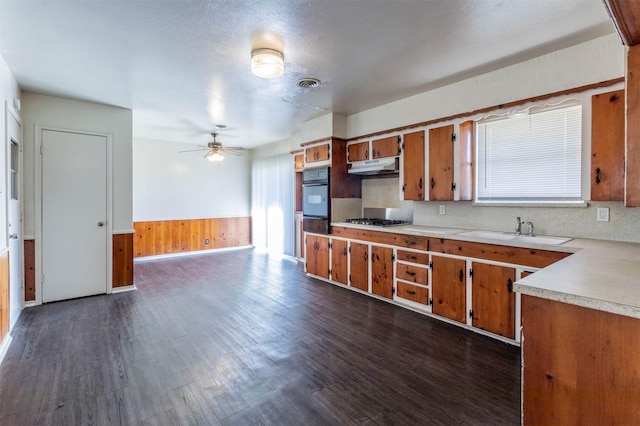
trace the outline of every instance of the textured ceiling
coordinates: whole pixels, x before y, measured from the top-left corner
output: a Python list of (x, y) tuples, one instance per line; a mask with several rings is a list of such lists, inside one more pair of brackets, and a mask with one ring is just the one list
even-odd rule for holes
[[(304, 0), (100, 1), (0, 1), (0, 52), (24, 90), (103, 103), (134, 109), (134, 137), (194, 143), (209, 141), (207, 133), (215, 122), (229, 126), (218, 138), (226, 144), (252, 147), (286, 138), (306, 120), (331, 112), (351, 114), (615, 31), (600, 0)], [(251, 44), (275, 36), (284, 44), (285, 74), (278, 79), (264, 80), (250, 74)], [(302, 77), (320, 78), (322, 85), (314, 89), (299, 89), (295, 82)]]

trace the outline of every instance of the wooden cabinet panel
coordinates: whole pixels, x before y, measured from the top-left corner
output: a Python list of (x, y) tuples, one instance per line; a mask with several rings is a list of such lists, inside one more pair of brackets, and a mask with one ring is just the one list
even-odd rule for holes
[(468, 201), (473, 199), (473, 151), (475, 138), (474, 137), (474, 121), (467, 121), (459, 124), (460, 133), (459, 144), (459, 162), (460, 166), (459, 191), (459, 200)]
[(35, 301), (35, 287), (36, 283), (35, 272), (35, 240), (31, 239), (24, 239), (24, 282), (25, 280), (24, 289), (24, 298), (25, 302), (30, 301)]
[(397, 282), (397, 296), (402, 298), (426, 305), (428, 305), (428, 299), (429, 297), (428, 288), (419, 286), (416, 286), (402, 282)]
[(429, 257), (428, 253), (420, 253), (402, 250), (397, 250), (397, 258), (398, 260), (427, 265), (429, 264)]
[(347, 150), (348, 150), (347, 155), (347, 162), (363, 161), (369, 159), (369, 143), (367, 140), (366, 142), (362, 142), (348, 145)]
[(426, 285), (428, 282), (428, 269), (412, 265), (402, 264), (404, 263), (398, 263), (396, 267), (396, 277), (400, 279), (412, 282)]
[(427, 237), (407, 235), (376, 231), (352, 228), (348, 228), (335, 226), (331, 228), (331, 235), (349, 239), (362, 240), (371, 242), (421, 250), (428, 250), (429, 239)]
[(515, 279), (515, 268), (472, 262), (473, 273), (472, 284), (472, 309), (473, 313), (472, 322), (473, 326), (511, 339), (515, 339), (515, 294), (513, 290), (513, 283)]
[(331, 198), (361, 198), (361, 183), (362, 175), (348, 174), (348, 168), (346, 156), (346, 140), (333, 138), (331, 144), (331, 158), (332, 158), (330, 170), (330, 194)]
[(304, 154), (299, 154), (294, 156), (294, 170), (297, 172), (302, 172), (304, 169)]
[(371, 249), (371, 271), (372, 293), (384, 297), (391, 299), (393, 298), (393, 249), (388, 247), (372, 246)]
[(397, 136), (393, 136), (375, 140), (371, 141), (372, 153), (372, 158), (374, 159), (391, 157), (395, 157), (399, 156), (401, 152), (400, 145), (400, 138)]
[(454, 180), (454, 171), (453, 162), (454, 154), (452, 138), (453, 138), (453, 125), (437, 128), (429, 129), (429, 200), (453, 200), (454, 196), (453, 186)]
[(313, 163), (330, 160), (330, 143), (322, 144), (321, 145), (313, 146), (305, 148), (305, 164), (310, 165)]
[(305, 259), (306, 263), (307, 273), (328, 279), (329, 277), (329, 239), (330, 238), (316, 235), (308, 234), (306, 236), (306, 254)]
[(640, 410), (637, 405), (640, 400), (640, 357), (637, 350), (640, 339), (640, 319), (632, 318), (531, 296), (522, 295), (523, 405), (523, 425), (640, 425)]
[(5, 335), (9, 332), (10, 324), (10, 299), (9, 276), (9, 252), (5, 251), (0, 257), (0, 342), (4, 339)]
[(333, 239), (331, 242), (331, 279), (335, 282), (347, 285), (348, 283), (347, 269), (348, 261), (348, 242), (345, 240), (339, 240)]
[(595, 201), (624, 201), (624, 171), (625, 127), (624, 123), (625, 105), (624, 89), (592, 96), (592, 122), (591, 155), (591, 199)]
[(628, 47), (627, 56), (626, 85), (626, 116), (625, 121), (626, 131), (625, 154), (626, 161), (625, 178), (625, 207), (640, 207), (640, 45), (636, 45)]
[(364, 291), (368, 291), (368, 268), (369, 256), (368, 245), (359, 243), (350, 242), (350, 286), (357, 288)]
[(433, 267), (432, 272), (432, 279), (433, 313), (462, 323), (466, 323), (466, 262), (465, 260), (436, 256), (432, 256)]
[(404, 181), (403, 184), (403, 196), (404, 200), (410, 200), (421, 201), (425, 200), (425, 153), (424, 130), (404, 135), (403, 170)]
[(134, 254), (133, 243), (134, 239), (132, 233), (112, 235), (112, 284), (113, 288), (128, 286), (134, 285), (134, 261), (133, 263)]

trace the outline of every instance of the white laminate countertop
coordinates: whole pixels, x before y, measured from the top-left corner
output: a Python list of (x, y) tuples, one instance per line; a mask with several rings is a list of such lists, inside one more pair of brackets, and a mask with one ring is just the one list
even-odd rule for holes
[(332, 226), (337, 226), (386, 232), (494, 244), (575, 253), (514, 283), (514, 289), (520, 293), (636, 318), (640, 318), (640, 243), (630, 243), (601, 240), (575, 239), (560, 245), (537, 244), (534, 237), (530, 241), (497, 240), (459, 235), (469, 230), (463, 229), (413, 225), (384, 227), (360, 225), (344, 223), (332, 223)]

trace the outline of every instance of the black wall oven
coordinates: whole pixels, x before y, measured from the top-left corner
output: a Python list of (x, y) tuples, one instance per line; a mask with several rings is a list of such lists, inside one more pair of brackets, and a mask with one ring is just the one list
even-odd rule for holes
[(302, 192), (303, 196), (303, 230), (309, 232), (327, 234), (329, 233), (330, 214), (329, 179), (329, 167), (320, 167), (322, 168), (306, 169), (303, 172)]

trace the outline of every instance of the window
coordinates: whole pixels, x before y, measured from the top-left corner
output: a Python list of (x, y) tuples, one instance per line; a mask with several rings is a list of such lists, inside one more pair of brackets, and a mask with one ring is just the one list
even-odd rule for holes
[(525, 112), (498, 119), (481, 122), (477, 124), (476, 193), (476, 202), (525, 202), (572, 202), (581, 201), (581, 162), (582, 106), (573, 104), (544, 109), (532, 108)]
[(15, 141), (11, 140), (10, 159), (10, 192), (11, 200), (18, 200), (18, 178), (19, 156), (19, 145)]

